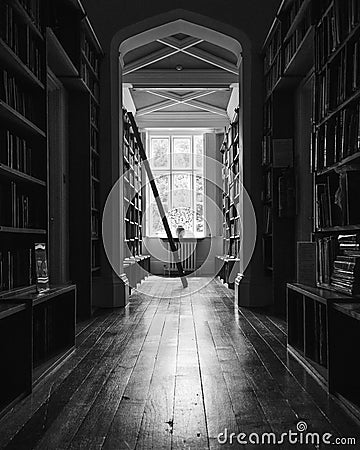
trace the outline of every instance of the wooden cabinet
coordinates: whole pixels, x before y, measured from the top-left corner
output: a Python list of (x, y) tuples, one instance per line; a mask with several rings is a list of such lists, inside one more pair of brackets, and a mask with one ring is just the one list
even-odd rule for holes
[(31, 318), (31, 308), (24, 302), (0, 301), (0, 354), (2, 370), (0, 372), (0, 415), (8, 411), (15, 402), (27, 394), (31, 391), (32, 381), (31, 373), (32, 369), (31, 353), (32, 355), (31, 334), (32, 325)]
[(360, 390), (358, 384), (360, 374), (357, 360), (354, 356), (353, 344), (360, 338), (360, 304), (351, 302), (351, 297), (325, 289), (296, 284), (287, 284), (287, 291), (288, 351), (306, 367), (322, 384), (328, 392), (339, 398), (353, 413), (360, 417)]
[(31, 392), (33, 386), (68, 355), (75, 346), (76, 287), (72, 285), (55, 287), (38, 294), (33, 288), (20, 290), (0, 296), (0, 352), (3, 369), (0, 376), (2, 392), (0, 396), (1, 400), (0, 408), (5, 412), (17, 400)]

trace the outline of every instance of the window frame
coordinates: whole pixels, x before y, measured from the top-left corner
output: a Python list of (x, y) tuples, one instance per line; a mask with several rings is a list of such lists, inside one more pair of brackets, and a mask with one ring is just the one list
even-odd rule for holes
[[(194, 220), (192, 233), (194, 238), (201, 238), (205, 237), (205, 163), (205, 131), (201, 130), (178, 130), (146, 130), (146, 140), (149, 160), (152, 160), (152, 140), (168, 138), (169, 142), (169, 166), (162, 168), (155, 168), (151, 165), (151, 169), (155, 180), (162, 175), (166, 175), (169, 177), (168, 181), (169, 185), (168, 206), (168, 210), (173, 209), (173, 196), (174, 176), (177, 174), (190, 174), (190, 188), (192, 192), (191, 204), (191, 208), (194, 213)], [(178, 138), (190, 138), (190, 142), (191, 168), (174, 168), (174, 141)], [(197, 204), (196, 179), (197, 176), (201, 176), (203, 180), (203, 232), (196, 232), (196, 208)], [(201, 136), (203, 141), (202, 162), (202, 167), (197, 167), (197, 155), (195, 145), (195, 138)], [(152, 232), (152, 226), (151, 217), (150, 220), (146, 220), (146, 237), (167, 237), (164, 230), (163, 234), (157, 235)], [(146, 198), (150, 200), (153, 196), (148, 182), (146, 189)]]

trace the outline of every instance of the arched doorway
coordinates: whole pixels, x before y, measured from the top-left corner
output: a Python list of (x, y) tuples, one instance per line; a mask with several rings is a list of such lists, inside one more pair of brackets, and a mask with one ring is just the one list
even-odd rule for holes
[[(244, 175), (249, 167), (246, 177), (251, 185), (253, 182), (251, 170), (254, 166), (253, 155), (249, 152), (253, 145), (252, 140), (254, 139), (253, 118), (251, 103), (253, 89), (252, 72), (252, 63), (258, 64), (251, 50), (251, 44), (245, 33), (240, 30), (204, 16), (184, 10), (176, 10), (162, 15), (156, 16), (123, 29), (114, 35), (111, 44), (110, 60), (111, 72), (110, 86), (111, 96), (111, 138), (112, 154), (116, 154), (121, 146), (122, 132), (122, 124), (119, 120), (122, 104), (123, 62), (123, 52), (128, 53), (142, 44), (149, 43), (155, 39), (165, 39), (176, 30), (180, 33), (185, 30), (191, 33), (192, 37), (201, 39), (205, 38), (215, 45), (219, 45), (219, 36), (223, 46), (226, 41), (227, 49), (237, 56), (240, 63), (238, 67), (239, 101), (241, 120), (241, 131), (243, 139), (244, 153), (243, 165)], [(119, 210), (118, 219), (121, 223), (121, 215)], [(257, 282), (257, 286), (261, 286), (261, 281)], [(244, 185), (248, 184), (245, 179)], [(248, 268), (247, 273), (251, 273)], [(244, 246), (247, 244), (245, 239)], [(121, 253), (119, 258), (121, 262)]]

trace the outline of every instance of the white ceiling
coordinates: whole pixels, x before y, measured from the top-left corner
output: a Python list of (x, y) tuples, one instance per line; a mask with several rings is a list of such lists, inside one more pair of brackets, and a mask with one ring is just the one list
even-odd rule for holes
[(140, 128), (165, 127), (196, 127), (217, 128), (226, 126), (233, 113), (233, 109), (238, 103), (238, 76), (237, 57), (233, 53), (222, 47), (188, 35), (183, 33), (179, 33), (168, 37), (160, 39), (137, 48), (127, 53), (123, 60), (123, 101), (126, 108), (134, 113), (138, 124)]

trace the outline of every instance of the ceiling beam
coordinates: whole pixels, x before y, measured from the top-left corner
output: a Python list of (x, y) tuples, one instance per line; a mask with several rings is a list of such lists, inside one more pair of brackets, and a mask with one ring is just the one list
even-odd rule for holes
[(239, 75), (215, 69), (185, 69), (181, 71), (178, 71), (174, 69), (155, 69), (157, 70), (144, 69), (134, 72), (126, 74), (123, 78), (124, 81), (131, 83), (136, 87), (144, 86), (147, 87), (153, 87), (157, 86), (161, 87), (172, 86), (194, 86), (209, 87), (213, 88), (217, 86), (222, 87), (227, 87), (231, 84), (239, 81)]
[(217, 128), (223, 128), (229, 125), (229, 117), (217, 115), (211, 113), (198, 111), (175, 112), (171, 111), (163, 112), (160, 111), (153, 114), (139, 117), (136, 114), (136, 120), (139, 127), (144, 128), (160, 128), (183, 127), (192, 128), (196, 127)]
[(217, 115), (224, 116), (228, 117), (226, 110), (223, 109), (218, 107), (201, 102), (197, 100), (192, 100), (187, 102), (187, 104), (198, 109), (212, 113)]
[(206, 108), (203, 106), (207, 104), (205, 104), (197, 101), (197, 99), (211, 94), (215, 93), (216, 91), (211, 90), (199, 92), (194, 92), (184, 95), (180, 95), (175, 93), (161, 92), (154, 91), (148, 90), (147, 93), (166, 99), (166, 101), (161, 102), (142, 108), (137, 111), (137, 116), (141, 116), (153, 113), (179, 104), (188, 105), (195, 108), (204, 110), (216, 114), (220, 114), (219, 110), (222, 111), (221, 115), (224, 115), (225, 111), (210, 105)]
[(126, 75), (160, 61), (181, 52), (191, 48), (195, 45), (203, 41), (201, 39), (191, 38), (187, 43), (187, 44), (182, 47), (174, 49), (170, 49), (169, 47), (156, 51), (143, 57), (138, 59), (132, 63), (126, 64), (123, 70), (123, 75)]
[(193, 48), (185, 47), (181, 48), (178, 43), (176, 43), (174, 39), (170, 38), (164, 38), (157, 41), (167, 46), (168, 46), (174, 50), (178, 50), (182, 53), (186, 54), (209, 64), (224, 70), (234, 74), (238, 74), (239, 70), (236, 65), (218, 56), (216, 56), (204, 50), (197, 48)]

